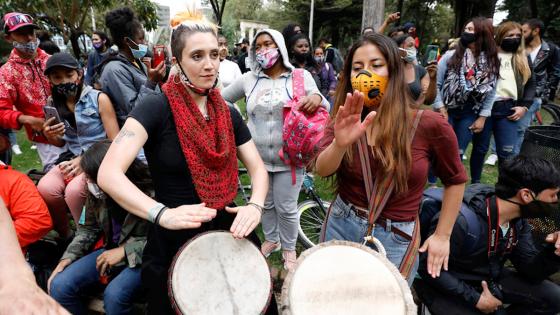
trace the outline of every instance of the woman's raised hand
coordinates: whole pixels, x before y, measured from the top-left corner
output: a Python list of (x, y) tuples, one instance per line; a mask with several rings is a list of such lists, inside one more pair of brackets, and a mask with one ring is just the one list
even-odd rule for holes
[(356, 90), (352, 93), (347, 93), (344, 105), (340, 107), (336, 115), (334, 127), (335, 141), (336, 145), (345, 148), (357, 141), (365, 133), (368, 126), (372, 123), (376, 113), (375, 111), (370, 112), (366, 117), (362, 123), (361, 117), (364, 101), (364, 97), (362, 93)]

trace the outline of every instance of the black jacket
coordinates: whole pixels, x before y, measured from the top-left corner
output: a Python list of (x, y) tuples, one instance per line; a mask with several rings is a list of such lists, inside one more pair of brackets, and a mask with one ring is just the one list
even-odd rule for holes
[(553, 101), (554, 99), (557, 87), (560, 80), (560, 50), (556, 45), (542, 40), (541, 47), (533, 63), (533, 67), (532, 71), (535, 73), (536, 83), (536, 96), (539, 97)]
[[(536, 92), (536, 78), (535, 74), (533, 70), (531, 71), (531, 75), (528, 80), (524, 85), (523, 83), (523, 79), (521, 75), (517, 70), (517, 66), (513, 57), (512, 59), (513, 67), (516, 71), (515, 72), (515, 77), (517, 89), (517, 93), (518, 99), (515, 106), (525, 106), (528, 108), (532, 105)], [(532, 68), (532, 64), (529, 56), (527, 56), (529, 66)]]
[[(462, 298), (471, 305), (475, 307), (480, 297), (480, 284), (482, 280), (490, 281), (490, 274), (488, 252), (488, 219), (486, 203), (486, 198), (491, 197), (494, 193), (493, 187), (478, 184), (467, 187), (464, 199), (472, 210), (476, 213), (479, 223), (481, 236), (474, 249), (470, 252), (464, 252), (463, 245), (468, 230), (466, 218), (460, 213), (452, 231), (450, 248), (449, 265), (449, 271), (441, 270), (441, 276), (434, 279), (427, 273), (427, 252), (420, 254), (419, 272), (425, 282), (436, 289), (457, 297)], [(515, 228), (517, 241), (514, 245), (511, 253), (504, 254), (506, 240), (500, 231), (497, 251), (502, 255), (498, 267), (500, 271), (508, 258), (513, 264), (518, 272), (529, 281), (538, 283), (560, 269), (560, 260), (554, 253), (552, 247), (545, 247), (542, 251), (538, 251), (535, 247), (532, 240), (531, 227), (525, 219), (515, 219), (510, 222), (510, 226)], [(437, 225), (437, 216), (435, 216), (430, 227), (430, 235), (434, 232)]]

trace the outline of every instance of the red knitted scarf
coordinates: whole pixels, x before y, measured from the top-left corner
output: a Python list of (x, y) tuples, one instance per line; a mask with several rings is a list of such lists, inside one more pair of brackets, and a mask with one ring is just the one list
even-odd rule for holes
[(180, 144), (188, 165), (198, 197), (209, 207), (217, 209), (222, 209), (233, 201), (237, 195), (238, 178), (236, 150), (232, 123), (229, 109), (217, 89), (213, 89), (207, 96), (207, 108), (209, 120), (205, 119), (184, 85), (172, 75), (162, 88), (169, 101), (175, 123)]

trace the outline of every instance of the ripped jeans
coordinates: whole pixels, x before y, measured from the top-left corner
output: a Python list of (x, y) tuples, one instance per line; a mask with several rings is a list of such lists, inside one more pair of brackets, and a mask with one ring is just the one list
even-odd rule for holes
[[(501, 113), (497, 113), (493, 110), (492, 115), (486, 119), (485, 126), (483, 130), (480, 134), (481, 149), (485, 151), (481, 152), (476, 152), (476, 154), (480, 154), (483, 160), (489, 148), (491, 137), (493, 134), (496, 146), (496, 153), (500, 162), (515, 156), (514, 149), (518, 139), (518, 127), (519, 121), (512, 121), (506, 117), (512, 113), (508, 110)], [(478, 174), (472, 174), (473, 180), (476, 178), (480, 180), (482, 169), (482, 167), (476, 170)], [(472, 169), (470, 173), (474, 173)], [(473, 148), (473, 154), (475, 154), (474, 150)]]

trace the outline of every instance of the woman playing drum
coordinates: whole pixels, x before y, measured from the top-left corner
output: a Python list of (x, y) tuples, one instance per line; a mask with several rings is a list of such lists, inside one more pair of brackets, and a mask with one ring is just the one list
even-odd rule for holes
[[(464, 184), (467, 180), (465, 170), (458, 157), (458, 146), (453, 130), (441, 115), (430, 111), (421, 112), (412, 108), (414, 103), (406, 85), (403, 66), (396, 45), (387, 37), (375, 33), (364, 37), (353, 45), (347, 56), (340, 83), (337, 89), (333, 121), (327, 129), (323, 141), (324, 149), (316, 160), (316, 172), (322, 176), (336, 175), (337, 195), (324, 227), (325, 239), (349, 240), (362, 243), (367, 230), (373, 233), (387, 249), (387, 258), (398, 268), (408, 266), (400, 271), (409, 278), (409, 284), (414, 277), (418, 245), (409, 247), (414, 238), (419, 206), (423, 189), (427, 179), (429, 161), (433, 164), (445, 187), (443, 208), (436, 233), (426, 241), (420, 250), (428, 250), (430, 257), (430, 274), (437, 276), (443, 265), (446, 269), (449, 252), (449, 239), (463, 194)], [(370, 203), (375, 205), (377, 217), (370, 217)], [(416, 128), (413, 123), (418, 123), (416, 132), (410, 132)], [(353, 87), (359, 91), (352, 92)]]
[[(201, 14), (181, 13), (172, 20), (171, 50), (176, 63), (174, 73), (162, 87), (163, 93), (154, 93), (147, 96), (134, 108), (119, 134), (111, 146), (99, 170), (98, 181), (99, 186), (124, 208), (137, 216), (153, 222), (149, 232), (143, 258), (142, 273), (142, 282), (148, 289), (148, 313), (153, 314), (164, 314), (173, 313), (167, 291), (167, 274), (173, 258), (182, 245), (197, 234), (211, 230), (229, 229), (235, 238), (256, 237), (252, 231), (260, 221), (264, 202), (268, 188), (267, 172), (245, 124), (236, 110), (228, 107), (215, 87), (220, 63), (216, 26), (204, 20)], [(124, 173), (143, 146), (154, 182), (155, 200), (144, 194), (125, 177)], [(238, 156), (247, 168), (252, 179), (253, 192), (249, 204), (242, 207), (234, 207), (233, 201), (237, 193)]]

